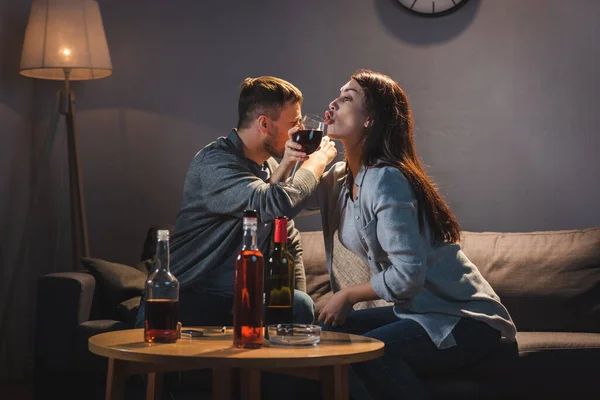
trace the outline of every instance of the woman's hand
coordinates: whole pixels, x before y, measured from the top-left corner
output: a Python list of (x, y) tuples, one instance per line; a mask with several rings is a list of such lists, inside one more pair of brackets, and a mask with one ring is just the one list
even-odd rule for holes
[(319, 148), (308, 158), (317, 157), (323, 157), (325, 161), (325, 165), (329, 165), (337, 155), (337, 151), (335, 147), (335, 143), (327, 136), (324, 136), (321, 141)]
[(352, 309), (354, 304), (364, 301), (375, 300), (380, 298), (373, 289), (370, 282), (365, 282), (365, 283), (349, 286), (346, 287), (332, 296), (325, 305), (320, 312), (318, 322), (334, 327), (343, 325), (347, 316)]
[(321, 310), (319, 314), (318, 322), (334, 327), (343, 325), (347, 316), (352, 309), (353, 305), (348, 296), (348, 292), (345, 290), (341, 290), (332, 296)]
[(302, 164), (301, 168), (306, 169), (313, 173), (317, 181), (319, 181), (324, 172), (326, 166), (334, 159), (337, 154), (334, 143), (328, 137), (324, 137), (321, 142), (320, 147), (308, 157), (306, 161)]

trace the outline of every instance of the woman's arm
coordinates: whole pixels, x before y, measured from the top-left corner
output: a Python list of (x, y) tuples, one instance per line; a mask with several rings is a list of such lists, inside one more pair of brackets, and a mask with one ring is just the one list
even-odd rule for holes
[(341, 291), (346, 291), (347, 295), (348, 301), (353, 305), (360, 302), (367, 301), (378, 300), (380, 298), (374, 290), (370, 282), (365, 282), (365, 283), (349, 286)]
[(356, 285), (348, 286), (331, 296), (319, 313), (319, 322), (326, 325), (337, 326), (343, 325), (353, 306), (361, 301), (376, 300), (380, 298), (374, 290), (370, 282), (367, 282)]
[(370, 282), (365, 282), (365, 283), (349, 286), (334, 294), (327, 302), (320, 312), (318, 322), (326, 325), (337, 326), (343, 325), (348, 314), (356, 303), (364, 301), (375, 300), (380, 298), (373, 289)]
[(343, 324), (347, 315), (351, 311), (354, 304), (363, 301), (382, 299), (393, 302), (414, 297), (423, 288), (426, 272), (426, 252), (418, 221), (416, 200), (409, 184), (400, 171), (392, 167), (371, 170), (362, 185), (360, 195), (374, 214), (372, 218), (376, 223), (376, 231), (371, 231), (375, 237), (366, 238), (369, 243), (378, 244), (383, 254), (373, 256), (384, 256), (390, 261), (386, 269), (372, 276), (369, 282), (347, 287), (336, 293), (331, 297), (319, 314), (319, 322), (334, 326)]
[(368, 189), (373, 211), (377, 220), (376, 241), (390, 263), (383, 271), (373, 275), (370, 282), (374, 290), (380, 298), (393, 302), (412, 298), (422, 290), (425, 280), (427, 264), (427, 258), (425, 242), (420, 230), (418, 218), (417, 202), (410, 185), (400, 170), (393, 167), (384, 167), (368, 171), (373, 174), (369, 187), (365, 187), (360, 191)]

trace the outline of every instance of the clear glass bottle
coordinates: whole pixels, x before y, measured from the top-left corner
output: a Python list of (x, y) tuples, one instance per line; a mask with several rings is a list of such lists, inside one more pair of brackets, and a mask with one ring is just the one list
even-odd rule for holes
[[(279, 217), (275, 219), (275, 224), (273, 240), (273, 249), (267, 260), (265, 267), (265, 326), (280, 324), (287, 324), (292, 323), (293, 313), (294, 283), (295, 283), (294, 268), (294, 261), (287, 249), (287, 227), (288, 219), (285, 217)], [(264, 332), (268, 334), (268, 329)]]
[(157, 233), (157, 250), (154, 259), (153, 269), (148, 278), (145, 285), (145, 309), (144, 332), (144, 341), (151, 343), (155, 342), (164, 343), (171, 343), (176, 342), (178, 335), (177, 327), (178, 321), (179, 282), (170, 271), (169, 238), (169, 230), (159, 230)]
[(243, 239), (242, 248), (238, 254), (235, 267), (234, 300), (234, 311), (233, 315), (234, 331), (234, 347), (253, 348), (258, 348), (262, 346), (263, 314), (263, 300), (264, 258), (257, 246), (257, 214), (255, 210), (245, 210), (243, 216)]

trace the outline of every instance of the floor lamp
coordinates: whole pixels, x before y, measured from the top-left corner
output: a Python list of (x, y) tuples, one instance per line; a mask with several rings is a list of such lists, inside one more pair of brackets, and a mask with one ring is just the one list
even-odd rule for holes
[(49, 157), (60, 115), (64, 115), (66, 124), (70, 196), (73, 269), (77, 269), (81, 256), (89, 256), (89, 247), (85, 206), (81, 182), (81, 172), (78, 158), (74, 92), (70, 89), (71, 81), (97, 79), (109, 76), (113, 71), (98, 2), (91, 0), (33, 0), (25, 35), (21, 60), (20, 73), (25, 76), (34, 78), (65, 81), (64, 89), (58, 89), (56, 102), (51, 115), (46, 138), (46, 143), (40, 169), (33, 173), (38, 175), (34, 180), (34, 193), (39, 192), (42, 170)]

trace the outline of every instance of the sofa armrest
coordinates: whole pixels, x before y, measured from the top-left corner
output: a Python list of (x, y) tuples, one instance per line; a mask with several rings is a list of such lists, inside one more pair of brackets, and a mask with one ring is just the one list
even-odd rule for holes
[(93, 276), (87, 273), (79, 272), (69, 272), (65, 273), (54, 273), (42, 276), (38, 279), (37, 294), (37, 306), (35, 336), (35, 369), (39, 372), (47, 370), (65, 370), (72, 367), (76, 356), (77, 330), (80, 324), (89, 319), (90, 312), (95, 288), (95, 280)]

